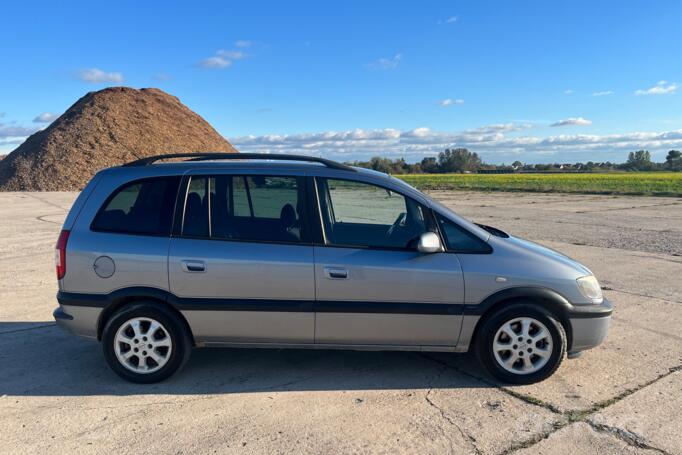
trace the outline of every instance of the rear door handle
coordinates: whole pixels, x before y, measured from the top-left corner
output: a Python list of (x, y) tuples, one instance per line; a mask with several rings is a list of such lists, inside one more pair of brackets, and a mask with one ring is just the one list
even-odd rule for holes
[(191, 273), (205, 272), (206, 268), (204, 261), (192, 260), (181, 260), (183, 271)]
[(338, 267), (324, 267), (324, 271), (325, 275), (328, 279), (348, 279), (348, 270), (344, 268)]

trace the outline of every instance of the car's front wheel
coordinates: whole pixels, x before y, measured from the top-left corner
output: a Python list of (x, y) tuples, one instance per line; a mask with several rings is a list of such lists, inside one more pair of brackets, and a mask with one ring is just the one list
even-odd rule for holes
[(188, 360), (191, 349), (191, 342), (181, 321), (169, 311), (153, 304), (138, 303), (125, 307), (116, 313), (107, 323), (103, 332), (102, 340), (105, 359), (111, 368), (120, 376), (129, 381), (141, 383), (151, 383), (164, 380), (181, 368)]
[(518, 384), (528, 384), (544, 380), (555, 372), (561, 364), (567, 348), (567, 337), (562, 324), (549, 312), (534, 304), (513, 304), (499, 310), (483, 321), (478, 333), (476, 351), (480, 362), (491, 374), (501, 381)]

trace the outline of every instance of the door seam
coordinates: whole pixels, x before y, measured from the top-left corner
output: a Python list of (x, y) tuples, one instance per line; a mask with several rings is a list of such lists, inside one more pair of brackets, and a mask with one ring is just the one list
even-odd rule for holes
[(313, 344), (317, 343), (316, 339), (317, 311), (317, 274), (316, 251), (317, 246), (312, 245), (313, 267), (313, 282), (314, 286), (313, 305), (313, 317), (314, 315), (313, 322), (314, 322), (313, 329)]

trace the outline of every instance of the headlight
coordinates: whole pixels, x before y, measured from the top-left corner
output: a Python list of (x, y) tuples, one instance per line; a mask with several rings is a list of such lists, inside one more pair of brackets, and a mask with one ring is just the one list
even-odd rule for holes
[(601, 303), (603, 300), (603, 296), (601, 288), (596, 278), (592, 275), (588, 276), (582, 277), (576, 280), (579, 288), (581, 292), (586, 298), (591, 299), (595, 303)]

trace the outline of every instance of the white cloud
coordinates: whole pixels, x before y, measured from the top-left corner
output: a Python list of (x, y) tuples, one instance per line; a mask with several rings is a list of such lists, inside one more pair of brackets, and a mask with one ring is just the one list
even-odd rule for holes
[(199, 64), (200, 67), (210, 69), (220, 69), (225, 68), (231, 66), (232, 61), (220, 56), (214, 56), (212, 57), (206, 58), (200, 61)]
[(232, 138), (231, 143), (244, 152), (295, 153), (327, 157), (342, 160), (367, 159), (372, 156), (406, 157), (411, 160), (419, 160), (425, 156), (432, 156), (449, 147), (465, 147), (482, 154), (490, 162), (500, 162), (521, 156), (535, 162), (551, 160), (570, 161), (580, 159), (624, 161), (627, 152), (639, 149), (647, 149), (653, 152), (682, 147), (682, 129), (664, 132), (637, 132), (609, 135), (559, 135), (544, 137), (528, 135), (518, 135), (519, 131), (531, 128), (531, 124), (495, 124), (458, 132), (436, 132), (426, 126), (404, 131), (391, 128), (368, 130), (333, 131), (286, 135), (249, 136)]
[(227, 59), (234, 60), (239, 60), (243, 59), (247, 57), (247, 54), (241, 51), (221, 50), (223, 49), (216, 51), (216, 55)]
[(454, 105), (459, 105), (464, 104), (464, 100), (462, 99), (455, 99), (447, 98), (440, 101), (439, 102), (440, 106), (444, 107), (448, 107)]
[(252, 44), (252, 42), (247, 40), (239, 40), (235, 42), (235, 47), (242, 48), (247, 48), (251, 46)]
[(445, 19), (436, 21), (438, 22), (436, 23), (440, 25), (445, 24), (452, 24), (457, 22), (458, 20), (458, 16), (450, 16)]
[[(427, 127), (419, 127), (412, 130), (402, 133), (402, 136), (408, 138), (425, 138), (429, 137), (432, 133), (431, 129)], [(389, 130), (394, 138), (398, 132), (394, 130)]]
[(614, 95), (614, 92), (609, 90), (607, 91), (592, 92), (592, 96), (597, 97)]
[(34, 133), (40, 129), (39, 127), (26, 127), (18, 126), (10, 124), (6, 124), (0, 123), (0, 139), (17, 138), (24, 138)]
[(554, 127), (569, 126), (582, 126), (591, 125), (593, 121), (580, 117), (573, 117), (561, 120), (551, 124), (550, 126)]
[(91, 83), (119, 83), (123, 82), (124, 78), (122, 73), (118, 72), (106, 72), (100, 69), (96, 68), (91, 68), (87, 69), (84, 69), (79, 72), (77, 76), (80, 80)]
[[(10, 146), (15, 146), (20, 144), (23, 143), (26, 138), (24, 137), (16, 137), (4, 138), (0, 136), (0, 149), (1, 149), (5, 146), (12, 145)], [(2, 154), (1, 150), (0, 154)]]
[(524, 123), (514, 123), (494, 124), (486, 125), (476, 128), (463, 131), (463, 134), (470, 135), (501, 134), (499, 133), (519, 131), (529, 129), (533, 127), (533, 124), (528, 122)]
[(240, 60), (246, 58), (247, 54), (241, 51), (219, 49), (214, 56), (203, 59), (198, 64), (198, 66), (208, 69), (221, 69), (230, 67), (235, 60)]
[(50, 123), (57, 119), (59, 115), (48, 112), (44, 112), (35, 117), (33, 120), (34, 123)]
[(678, 88), (678, 83), (669, 83), (665, 80), (661, 80), (655, 85), (647, 89), (639, 89), (634, 92), (636, 96), (647, 95), (659, 95), (672, 94), (676, 92)]
[(564, 94), (567, 95), (569, 95), (574, 93), (574, 90), (570, 89), (566, 89), (568, 90), (564, 90)]
[(399, 65), (403, 55), (399, 53), (390, 58), (381, 58), (374, 62), (365, 65), (366, 68), (373, 70), (391, 70), (396, 69)]

